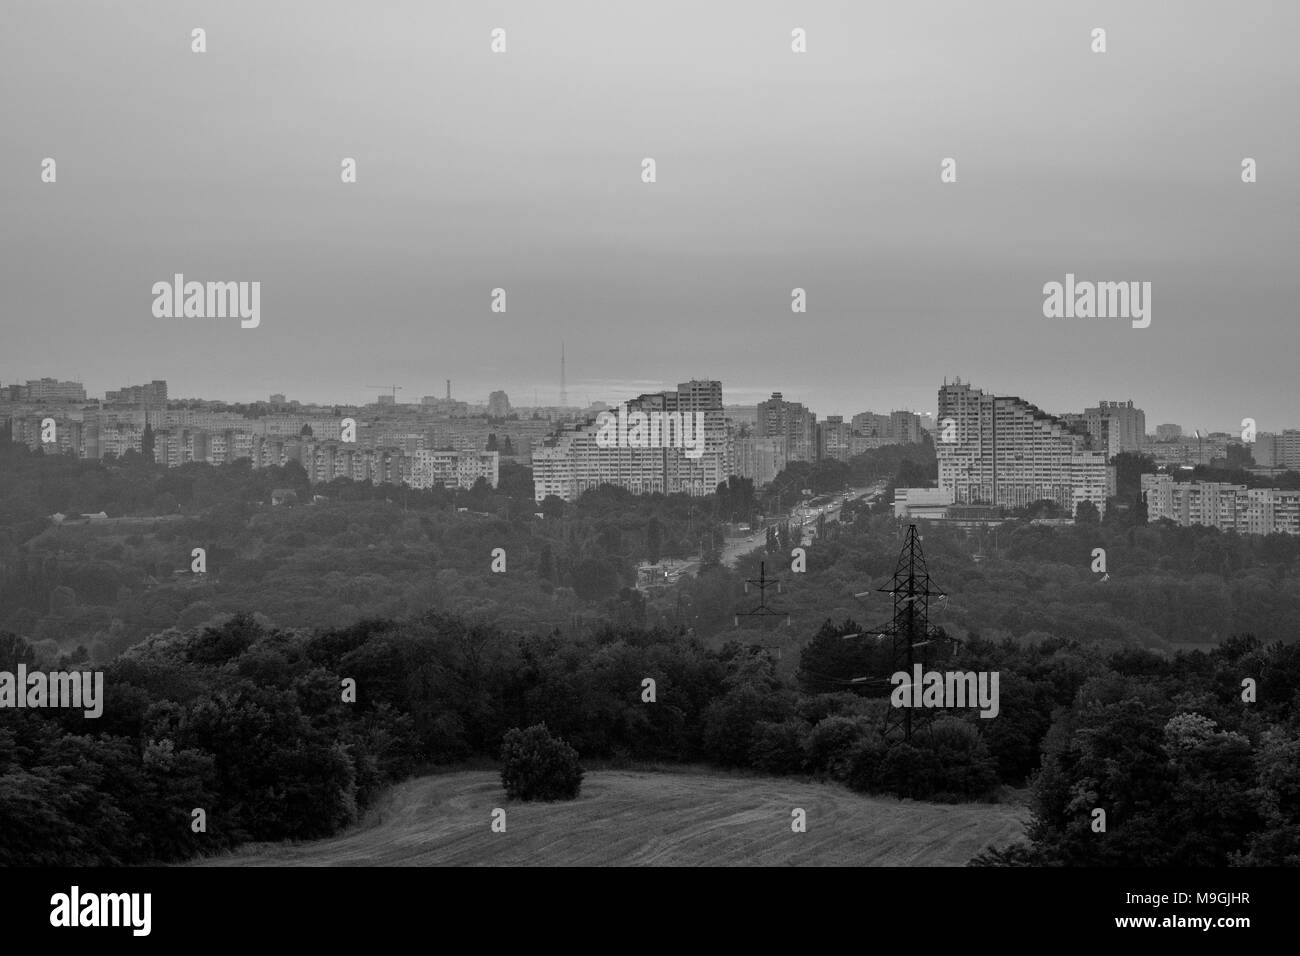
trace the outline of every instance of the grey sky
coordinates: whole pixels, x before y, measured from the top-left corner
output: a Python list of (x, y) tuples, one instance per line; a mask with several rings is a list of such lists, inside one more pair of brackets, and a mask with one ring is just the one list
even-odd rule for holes
[[(110, 2), (7, 0), (0, 45), (0, 378), (79, 377), (92, 392), (165, 377), (173, 395), (251, 399), (279, 390), (304, 400), (363, 401), (371, 384), (400, 383), (404, 401), (444, 390), (474, 402), (503, 387), (517, 405), (557, 400), (560, 338), (566, 341), (570, 400), (618, 399), (695, 376), (722, 379), (727, 402), (753, 402), (778, 389), (822, 415), (904, 407), (930, 411), (945, 374), (1058, 411), (1133, 397), (1155, 423), (1228, 429), (1251, 415), (1263, 430), (1300, 426), (1298, 127), (1300, 3), (1064, 3), (600, 2)], [(1045, 320), (1041, 286), (1070, 272), (1082, 279), (1152, 281), (1152, 326), (1139, 331), (1123, 320)], [(234, 319), (154, 319), (150, 286), (178, 271), (189, 279), (262, 281), (261, 327), (244, 331)], [(342, 157), (358, 159), (358, 184), (339, 183)], [(957, 158), (958, 183), (939, 184), (939, 161)], [(1259, 161), (1259, 183), (1240, 183), (1241, 157)], [(792, 287), (808, 290), (808, 315), (790, 314)], [(489, 291), (507, 288), (509, 312), (490, 314)], [(507, 29), (509, 53), (489, 53), (489, 31)], [(790, 30), (807, 28), (809, 53), (790, 53)], [(58, 160), (58, 184), (39, 182), (42, 157)], [(1093, 26), (1107, 28), (1108, 53), (1089, 52)], [(189, 52), (192, 27), (207, 29), (208, 53)], [(657, 159), (658, 183), (639, 181), (643, 156)]]

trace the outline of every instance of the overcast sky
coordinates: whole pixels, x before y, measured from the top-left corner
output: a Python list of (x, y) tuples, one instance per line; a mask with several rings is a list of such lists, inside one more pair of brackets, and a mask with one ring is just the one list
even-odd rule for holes
[[(1300, 145), (1299, 3), (783, 2), (772, 0), (449, 2), (6, 0), (0, 52), (0, 382), (52, 375), (103, 390), (165, 377), (173, 396), (359, 401), (379, 394), (365, 386), (399, 383), (402, 401), (444, 391), (474, 402), (503, 387), (516, 405), (558, 400), (560, 338), (565, 340), (570, 401), (616, 400), (694, 377), (722, 379), (726, 402), (755, 402), (776, 389), (823, 415), (907, 407), (931, 412), (944, 375), (1059, 412), (1132, 397), (1149, 421), (1228, 430), (1250, 415), (1263, 431), (1300, 426)], [(179, 272), (194, 281), (261, 281), (261, 327), (242, 330), (237, 319), (155, 319), (151, 286)], [(1043, 318), (1043, 285), (1070, 272), (1080, 279), (1152, 282), (1152, 321)], [(790, 289), (807, 289), (808, 314), (790, 313)], [(341, 158), (357, 158), (358, 183), (340, 183)], [(491, 28), (506, 28), (508, 53), (489, 52)], [(507, 289), (507, 314), (488, 311), (492, 288)], [(943, 157), (957, 159), (957, 183), (938, 182)], [(208, 52), (190, 53), (191, 28), (206, 28)], [(1241, 183), (1241, 159), (1258, 160), (1258, 183)], [(808, 53), (790, 52), (792, 28), (807, 29)], [(1107, 29), (1107, 53), (1090, 52), (1092, 27)], [(656, 159), (658, 182), (641, 183), (641, 158)], [(45, 156), (57, 159), (57, 184), (39, 180)]]

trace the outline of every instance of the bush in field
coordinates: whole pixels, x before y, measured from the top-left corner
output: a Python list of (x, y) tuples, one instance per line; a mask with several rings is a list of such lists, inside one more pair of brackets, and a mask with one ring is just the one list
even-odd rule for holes
[(543, 722), (524, 729), (514, 728), (508, 731), (503, 739), (501, 780), (508, 797), (512, 799), (548, 801), (574, 799), (578, 796), (584, 771), (580, 765), (578, 753), (564, 740), (551, 735)]
[(793, 709), (789, 700), (760, 685), (753, 683), (744, 683), (727, 691), (725, 695), (714, 699), (703, 712), (703, 750), (706, 757), (717, 764), (736, 767), (748, 765), (755, 733), (761, 723), (772, 721), (779, 722), (790, 716)]
[(779, 722), (764, 721), (755, 725), (750, 751), (750, 763), (753, 768), (768, 773), (779, 775), (797, 774), (801, 772), (806, 761), (805, 741), (810, 728), (806, 722), (796, 717)]
[(833, 779), (843, 781), (849, 777), (853, 755), (859, 744), (877, 732), (877, 727), (871, 719), (862, 717), (832, 716), (826, 718), (816, 725), (808, 735), (807, 746), (809, 767), (813, 772), (826, 774)]
[(849, 784), (855, 789), (868, 792), (888, 792), (900, 797), (948, 802), (985, 798), (997, 784), (996, 765), (976, 728), (969, 722), (954, 718), (942, 718), (914, 736), (911, 743), (900, 741), (866, 741), (856, 747), (850, 759)]
[(936, 720), (923, 744), (932, 755), (935, 770), (930, 782), (934, 799), (956, 802), (984, 797), (997, 785), (996, 761), (991, 757), (979, 731), (971, 721), (951, 718)]
[(871, 793), (883, 791), (882, 780), (882, 766), (889, 749), (889, 744), (880, 736), (871, 736), (860, 741), (855, 747), (850, 757), (847, 783), (854, 790)]

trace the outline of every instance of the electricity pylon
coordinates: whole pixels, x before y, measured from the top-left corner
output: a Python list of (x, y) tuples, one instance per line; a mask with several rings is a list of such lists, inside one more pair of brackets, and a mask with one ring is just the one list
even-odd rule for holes
[[(780, 594), (780, 580), (766, 578), (765, 571), (765, 562), (760, 562), (760, 579), (745, 579), (745, 586), (746, 594), (751, 583), (759, 588), (759, 603), (748, 612), (741, 612), (734, 615), (735, 626), (739, 627), (739, 616), (755, 617), (763, 619), (780, 618), (782, 625), (788, 625), (790, 617), (787, 613), (771, 607), (766, 603), (766, 590), (774, 585)], [(764, 647), (776, 647), (778, 661), (781, 657), (781, 644), (763, 644)]]
[[(921, 664), (923, 672), (929, 669), (929, 664), (940, 658), (939, 652), (944, 644), (958, 643), (940, 628), (929, 624), (930, 599), (947, 596), (932, 582), (922, 551), (916, 525), (910, 524), (895, 571), (889, 583), (877, 591), (891, 595), (893, 602), (893, 618), (889, 624), (851, 637), (873, 636), (876, 641), (890, 640), (891, 675), (903, 671), (907, 676), (906, 689), (910, 703), (915, 664)], [(883, 736), (887, 737), (901, 729), (903, 739), (909, 742), (916, 727), (930, 722), (934, 716), (926, 707), (914, 716), (912, 706), (891, 707), (887, 710)], [(891, 678), (877, 679), (863, 677), (854, 679), (853, 683), (893, 683)]]

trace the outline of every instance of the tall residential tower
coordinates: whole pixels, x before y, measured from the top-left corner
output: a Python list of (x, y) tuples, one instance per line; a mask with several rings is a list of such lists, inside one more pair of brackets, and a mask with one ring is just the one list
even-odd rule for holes
[(1066, 422), (1015, 396), (992, 396), (959, 381), (942, 385), (938, 397), (938, 426), (936, 446), (940, 490), (948, 492), (952, 502), (1018, 508), (1040, 499), (1052, 500), (1072, 515), (1081, 501), (1090, 501), (1104, 512), (1109, 483), (1106, 451), (1094, 450), (1088, 437), (1071, 430)]

